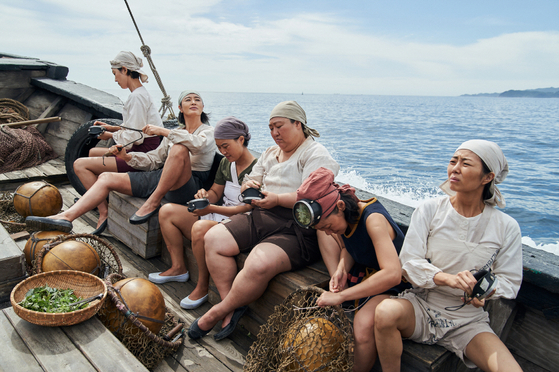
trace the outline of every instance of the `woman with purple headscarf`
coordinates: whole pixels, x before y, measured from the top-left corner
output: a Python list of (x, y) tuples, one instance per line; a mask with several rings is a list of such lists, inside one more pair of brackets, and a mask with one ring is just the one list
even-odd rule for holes
[[(190, 213), (185, 205), (168, 203), (160, 209), (159, 216), (161, 231), (172, 260), (172, 266), (168, 271), (149, 274), (149, 280), (158, 284), (172, 281), (185, 282), (190, 278), (183, 256), (183, 235), (191, 240), (194, 255), (196, 259), (199, 275), (197, 285), (193, 292), (180, 302), (181, 307), (188, 309), (193, 309), (199, 306), (207, 300), (209, 281), (209, 274), (205, 261), (204, 236), (209, 229), (224, 219), (236, 214), (250, 211), (252, 207), (239, 201), (242, 181), (245, 175), (250, 173), (257, 160), (251, 153), (247, 147), (251, 137), (248, 126), (240, 120), (234, 117), (227, 117), (217, 123), (214, 132), (214, 136), (217, 147), (224, 156), (217, 171), (214, 183), (209, 190), (201, 189), (194, 195), (196, 199), (207, 199), (212, 204), (202, 209), (197, 209)], [(214, 204), (223, 198), (223, 205)]]

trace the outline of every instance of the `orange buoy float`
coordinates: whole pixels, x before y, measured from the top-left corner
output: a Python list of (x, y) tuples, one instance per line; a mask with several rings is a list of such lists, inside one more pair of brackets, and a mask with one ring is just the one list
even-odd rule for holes
[(13, 201), (14, 207), (19, 214), (24, 217), (33, 216), (45, 217), (57, 214), (61, 210), (63, 203), (62, 197), (59, 191), (55, 186), (43, 181), (38, 181), (34, 182), (30, 182), (22, 185), (17, 188), (14, 194)]
[[(148, 280), (141, 278), (127, 278), (116, 282), (113, 286), (119, 298), (129, 311), (144, 325), (153, 333), (157, 335), (161, 329), (164, 323), (166, 310), (165, 301), (161, 292), (157, 286)], [(113, 301), (105, 301), (103, 315), (102, 317), (100, 312), (101, 320), (111, 332), (118, 332), (121, 326), (125, 324), (127, 320), (123, 313), (117, 309)], [(134, 326), (135, 330), (128, 330), (132, 334), (136, 334), (142, 330)]]
[(281, 352), (284, 358), (294, 357), (295, 361), (289, 364), (284, 371), (317, 371), (334, 360), (344, 340), (343, 334), (338, 327), (328, 320), (323, 318), (307, 318), (293, 324), (286, 333), (282, 346)]
[(42, 263), (42, 271), (46, 272), (58, 270), (74, 270), (86, 272), (94, 275), (98, 275), (101, 265), (100, 257), (95, 249), (90, 245), (84, 242), (76, 240), (67, 240), (55, 246), (48, 252), (44, 255)]
[(32, 262), (36, 260), (38, 254), (44, 245), (51, 240), (61, 235), (69, 235), (69, 233), (58, 231), (39, 231), (32, 234), (26, 243), (24, 250), (25, 258), (28, 265), (32, 265)]

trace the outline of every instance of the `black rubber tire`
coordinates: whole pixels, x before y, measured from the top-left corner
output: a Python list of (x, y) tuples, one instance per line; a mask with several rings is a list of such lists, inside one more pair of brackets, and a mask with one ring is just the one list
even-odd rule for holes
[(65, 153), (65, 166), (68, 179), (76, 191), (82, 196), (87, 191), (75, 173), (73, 165), (75, 160), (81, 157), (85, 157), (89, 156), (89, 150), (96, 146), (100, 140), (95, 138), (90, 138), (88, 134), (89, 127), (91, 127), (95, 121), (101, 121), (111, 125), (122, 125), (122, 120), (109, 118), (110, 119), (103, 118), (99, 119), (91, 120), (80, 126), (74, 133), (68, 142)]

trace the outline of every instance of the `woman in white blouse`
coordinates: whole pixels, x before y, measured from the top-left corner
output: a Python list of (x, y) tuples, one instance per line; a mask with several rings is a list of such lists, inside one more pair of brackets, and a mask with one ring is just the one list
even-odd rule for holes
[(504, 199), (495, 185), (503, 181), (508, 173), (508, 164), (499, 146), (492, 142), (481, 140), (471, 140), (462, 144), (453, 155), (447, 168), (448, 180), (440, 186), (449, 196), (429, 200), (415, 210), (400, 255), (403, 274), (414, 288), (403, 293), (397, 298), (385, 300), (378, 305), (375, 318), (375, 337), (380, 361), (384, 371), (399, 371), (402, 348), (402, 337), (426, 344), (438, 344), (455, 353), (470, 368), (477, 366), (485, 371), (517, 371), (521, 369), (509, 350), (490, 328), (488, 315), (483, 309), (486, 299), (470, 298), (477, 281), (473, 274), (482, 270), (491, 270), (498, 280), (488, 299), (503, 298), (513, 299), (517, 295), (522, 279), (522, 257), (520, 228), (515, 220), (494, 207), (505, 207)]
[(122, 159), (129, 165), (144, 171), (121, 173), (104, 172), (85, 194), (69, 209), (55, 216), (45, 217), (30, 216), (26, 220), (27, 227), (41, 231), (56, 230), (69, 232), (72, 228), (72, 221), (92, 209), (98, 206), (99, 218), (97, 228), (92, 234), (99, 234), (107, 227), (108, 211), (108, 203), (106, 199), (111, 190), (126, 194), (147, 199), (137, 212), (129, 219), (131, 224), (139, 224), (147, 222), (151, 216), (158, 212), (163, 196), (172, 203), (185, 204), (191, 200), (207, 179), (217, 150), (214, 139), (214, 128), (209, 125), (208, 117), (204, 111), (203, 101), (199, 93), (188, 90), (181, 93), (179, 100), (179, 122), (185, 126), (172, 130), (151, 125), (147, 125), (141, 130), (148, 135), (160, 135), (164, 137), (157, 149), (145, 153), (139, 152), (128, 153), (121, 145), (112, 146), (109, 150), (112, 154)]
[[(162, 120), (152, 98), (142, 83), (146, 83), (148, 79), (146, 74), (141, 69), (143, 63), (141, 59), (130, 52), (121, 51), (110, 63), (112, 72), (118, 85), (123, 89), (128, 89), (131, 93), (124, 105), (122, 114), (123, 118), (122, 126), (139, 130), (148, 125), (163, 127)], [(95, 147), (89, 150), (89, 157), (78, 158), (73, 165), (74, 171), (85, 188), (89, 189), (96, 181), (99, 175), (104, 172), (117, 172), (122, 173), (140, 171), (128, 165), (122, 158), (112, 156), (104, 157), (109, 149), (102, 147)], [(102, 126), (106, 131), (97, 137), (101, 140), (113, 139), (116, 144), (125, 145), (126, 152), (146, 152), (156, 149), (161, 139), (157, 136), (143, 134), (137, 131), (107, 124), (101, 121), (95, 121), (94, 125)]]

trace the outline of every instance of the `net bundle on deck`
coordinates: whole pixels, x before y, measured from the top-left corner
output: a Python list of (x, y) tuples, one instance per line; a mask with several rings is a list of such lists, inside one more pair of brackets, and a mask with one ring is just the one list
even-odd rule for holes
[(247, 356), (244, 371), (251, 372), (278, 371), (322, 372), (351, 371), (353, 366), (353, 334), (350, 322), (340, 306), (332, 306), (320, 307), (316, 306), (316, 301), (324, 291), (316, 287), (308, 287), (297, 290), (287, 297), (283, 304), (276, 306), (274, 312), (260, 329), (257, 340), (251, 347)]
[(14, 192), (0, 192), (0, 222), (9, 234), (13, 234), (22, 231), (26, 229), (25, 220), (15, 209), (13, 204), (13, 200)]
[(23, 128), (12, 128), (1, 125), (4, 124), (25, 121), (29, 119), (29, 111), (25, 106), (15, 100), (7, 99), (0, 99), (0, 173), (23, 169), (41, 164), (58, 156), (52, 148), (46, 141), (34, 125)]

